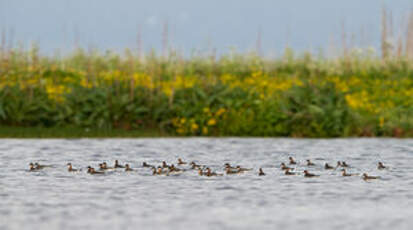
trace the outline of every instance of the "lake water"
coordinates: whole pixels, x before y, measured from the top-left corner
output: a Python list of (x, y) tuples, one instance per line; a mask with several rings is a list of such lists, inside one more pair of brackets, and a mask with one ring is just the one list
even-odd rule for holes
[[(413, 139), (275, 139), (235, 138), (213, 139), (206, 138), (162, 139), (80, 139), (72, 140), (0, 139), (0, 229), (196, 229), (400, 229), (411, 229), (413, 222)], [(178, 176), (153, 176), (150, 169), (140, 167), (143, 161), (158, 165), (164, 160), (175, 164), (178, 157), (210, 166), (215, 172), (222, 172), (224, 162), (251, 168), (255, 170), (239, 175), (227, 175), (220, 177), (199, 177), (196, 171), (189, 170)], [(119, 170), (101, 175), (90, 175), (85, 172), (71, 173), (67, 171), (66, 164), (71, 161), (75, 168), (85, 168), (89, 165), (97, 167), (98, 163), (105, 161), (112, 165), (116, 158), (122, 163), (129, 163), (136, 170), (128, 173)], [(283, 175), (279, 167), (281, 162), (287, 162), (288, 156), (294, 156), (299, 162), (296, 171), (301, 172), (308, 167), (304, 166), (304, 160), (310, 158), (318, 165), (309, 169), (311, 173), (321, 174), (319, 178), (305, 178), (301, 175), (291, 176)], [(335, 165), (338, 160), (345, 161), (352, 166), (348, 171), (354, 173), (366, 173), (382, 177), (381, 179), (368, 182), (363, 181), (360, 176), (342, 177), (339, 170), (324, 170), (322, 166), (325, 162)], [(54, 165), (38, 172), (27, 171), (29, 162)], [(389, 170), (377, 170), (378, 160), (389, 166)], [(257, 169), (263, 167), (266, 176), (258, 177)]]

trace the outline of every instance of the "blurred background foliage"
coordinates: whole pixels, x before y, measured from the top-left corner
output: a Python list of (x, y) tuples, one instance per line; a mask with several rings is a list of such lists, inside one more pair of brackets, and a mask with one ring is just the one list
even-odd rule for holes
[(154, 129), (170, 135), (195, 136), (276, 136), (311, 137), (382, 136), (413, 136), (413, 62), (406, 56), (378, 57), (368, 52), (353, 52), (338, 58), (315, 57), (309, 53), (296, 55), (288, 48), (280, 58), (263, 58), (255, 53), (239, 54), (232, 52), (217, 58), (211, 55), (201, 55), (185, 58), (173, 52), (166, 56), (158, 56), (154, 52), (146, 55), (134, 55), (128, 50), (121, 55), (108, 51), (102, 54), (95, 50), (87, 51), (80, 49), (67, 56), (40, 56), (38, 47), (34, 46), (29, 50), (13, 49), (0, 52), (0, 125), (16, 127), (75, 127), (99, 129), (121, 129), (125, 130)]

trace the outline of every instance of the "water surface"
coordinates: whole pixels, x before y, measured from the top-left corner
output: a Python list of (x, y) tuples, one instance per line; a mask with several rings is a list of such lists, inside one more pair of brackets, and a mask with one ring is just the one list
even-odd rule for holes
[[(413, 139), (331, 139), (327, 140), (309, 139), (206, 139), (200, 138), (178, 139), (161, 139), (123, 139), (33, 140), (5, 139), (0, 140), (0, 229), (154, 229), (198, 229), (282, 229), (409, 229), (413, 224)], [(175, 163), (178, 157), (210, 166), (214, 171), (222, 172), (224, 162), (255, 169), (245, 174), (209, 178), (198, 176), (195, 171), (188, 171), (178, 176), (152, 176), (149, 169), (140, 167), (143, 161), (157, 165), (164, 161)], [(71, 161), (75, 168), (84, 168), (89, 165), (95, 166), (105, 160), (111, 165), (115, 159), (132, 165), (135, 171), (127, 173), (121, 170), (108, 173), (104, 176), (90, 175), (84, 172), (74, 173), (67, 172), (66, 163)], [(299, 172), (305, 169), (304, 160), (310, 158), (319, 165), (308, 169), (322, 176), (318, 178), (305, 178), (301, 175), (285, 177), (279, 168), (280, 162), (287, 162), (288, 156), (293, 156), (301, 163), (296, 167)], [(372, 175), (382, 176), (381, 180), (365, 182), (359, 176), (343, 178), (338, 170), (326, 171), (321, 167), (326, 161), (334, 165), (337, 160), (345, 161), (352, 166), (348, 171), (354, 173), (366, 172)], [(27, 172), (28, 162), (37, 162), (55, 166), (38, 172)], [(378, 171), (375, 166), (379, 160), (390, 166), (390, 170)], [(257, 169), (263, 167), (266, 176), (258, 177)]]

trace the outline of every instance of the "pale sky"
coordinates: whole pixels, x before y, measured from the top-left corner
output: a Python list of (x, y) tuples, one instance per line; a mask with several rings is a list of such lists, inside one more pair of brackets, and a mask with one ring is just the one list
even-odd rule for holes
[(287, 44), (294, 49), (301, 51), (309, 49), (327, 48), (331, 44), (340, 45), (341, 29), (343, 23), (350, 39), (351, 33), (355, 33), (354, 44), (361, 46), (371, 45), (378, 47), (380, 39), (380, 31), (381, 13), (383, 6), (391, 10), (394, 17), (395, 33), (400, 32), (400, 28), (413, 6), (413, 0), (278, 0), (210, 0), (206, 1), (186, 0), (154, 0), (148, 1), (130, 0), (0, 0), (0, 29), (6, 32), (8, 38), (12, 37), (14, 42), (19, 41), (25, 46), (32, 41), (37, 41), (44, 52), (50, 52), (56, 49), (69, 50), (73, 48), (76, 38), (82, 46), (91, 45), (100, 49), (111, 49), (122, 50), (127, 47), (136, 49), (138, 28), (140, 28), (143, 48), (147, 50), (154, 48), (160, 51), (162, 46), (162, 27), (167, 21), (169, 28), (168, 44), (187, 53), (195, 48), (202, 50), (213, 47), (222, 53), (233, 47), (242, 52), (256, 48), (257, 32), (261, 31), (262, 52), (266, 54), (279, 53)]

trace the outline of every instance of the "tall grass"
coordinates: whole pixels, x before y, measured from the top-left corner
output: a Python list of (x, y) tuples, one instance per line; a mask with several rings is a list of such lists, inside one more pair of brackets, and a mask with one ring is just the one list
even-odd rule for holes
[(413, 75), (412, 62), (406, 57), (383, 58), (355, 52), (344, 58), (332, 59), (316, 58), (309, 54), (296, 56), (288, 49), (284, 57), (276, 59), (266, 59), (253, 54), (228, 54), (217, 59), (199, 56), (186, 59), (174, 54), (164, 57), (150, 54), (141, 59), (128, 52), (123, 56), (113, 53), (86, 52), (80, 49), (64, 58), (40, 56), (36, 47), (28, 51), (14, 49), (2, 54), (0, 78), (0, 124), (8, 126), (85, 127), (108, 129), (113, 128), (130, 129), (151, 128), (179, 135), (293, 136), (318, 137), (361, 136), (413, 136)]

